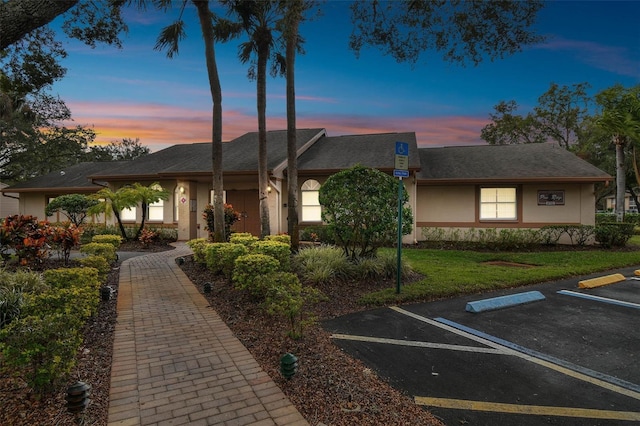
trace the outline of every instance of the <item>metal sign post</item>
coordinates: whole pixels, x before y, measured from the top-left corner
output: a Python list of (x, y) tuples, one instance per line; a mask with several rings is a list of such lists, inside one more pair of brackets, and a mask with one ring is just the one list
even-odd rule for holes
[(402, 200), (402, 193), (403, 185), (402, 181), (403, 177), (409, 177), (408, 164), (408, 158), (409, 150), (408, 143), (404, 142), (396, 142), (395, 147), (395, 167), (393, 173), (394, 177), (398, 177), (398, 221), (397, 244), (397, 263), (396, 286), (396, 293), (399, 294), (401, 289), (401, 278), (402, 274), (401, 267), (402, 243), (402, 209), (403, 205)]

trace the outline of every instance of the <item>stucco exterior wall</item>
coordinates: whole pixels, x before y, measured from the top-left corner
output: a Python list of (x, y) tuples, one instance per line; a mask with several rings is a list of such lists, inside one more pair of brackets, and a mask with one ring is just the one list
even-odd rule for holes
[[(517, 187), (518, 219), (513, 221), (480, 221), (478, 215), (478, 185), (438, 186), (419, 186), (417, 190), (417, 240), (425, 240), (421, 228), (443, 228), (447, 230), (457, 229), (463, 231), (472, 228), (540, 228), (546, 225), (562, 224), (585, 225), (595, 225), (595, 200), (593, 184), (545, 184), (503, 185)], [(538, 203), (538, 191), (562, 191), (564, 195), (564, 204), (557, 203), (548, 205)]]

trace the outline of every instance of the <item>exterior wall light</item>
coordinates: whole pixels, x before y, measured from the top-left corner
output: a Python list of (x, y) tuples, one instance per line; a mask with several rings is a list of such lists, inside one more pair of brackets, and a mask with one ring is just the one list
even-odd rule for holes
[(184, 186), (180, 186), (179, 188), (179, 192), (182, 194), (186, 193), (185, 192), (185, 190)]

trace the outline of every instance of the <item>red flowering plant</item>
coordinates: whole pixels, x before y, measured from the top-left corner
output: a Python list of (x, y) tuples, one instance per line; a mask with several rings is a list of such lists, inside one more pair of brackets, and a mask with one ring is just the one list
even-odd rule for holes
[[(230, 236), (231, 230), (231, 226), (241, 219), (240, 213), (234, 210), (232, 204), (224, 204), (225, 224), (225, 236), (228, 241)], [(208, 204), (205, 208), (203, 214), (203, 218), (207, 224), (205, 227), (209, 234), (209, 238), (211, 239), (213, 234), (214, 228), (214, 210), (212, 205)]]
[(25, 266), (42, 262), (44, 258), (48, 256), (50, 238), (52, 231), (48, 221), (38, 221), (36, 217), (29, 215), (25, 216), (21, 215), (14, 215), (6, 218), (2, 226), (3, 232), (6, 239), (9, 243), (10, 247), (14, 249), (21, 265)]
[(146, 247), (150, 246), (153, 242), (157, 240), (159, 236), (158, 233), (155, 232), (145, 227), (140, 233), (138, 240)]
[(79, 244), (82, 231), (79, 227), (67, 221), (60, 226), (51, 227), (51, 236), (52, 246), (60, 252), (64, 260), (64, 264), (68, 266), (71, 249)]

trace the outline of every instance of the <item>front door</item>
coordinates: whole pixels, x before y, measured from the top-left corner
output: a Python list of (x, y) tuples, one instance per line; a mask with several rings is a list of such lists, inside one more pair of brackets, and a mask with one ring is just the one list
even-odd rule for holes
[(233, 225), (231, 229), (235, 232), (243, 232), (250, 233), (255, 236), (260, 236), (260, 222), (259, 207), (258, 190), (231, 190), (226, 192), (226, 203), (232, 205), (234, 210), (240, 212), (240, 220)]

